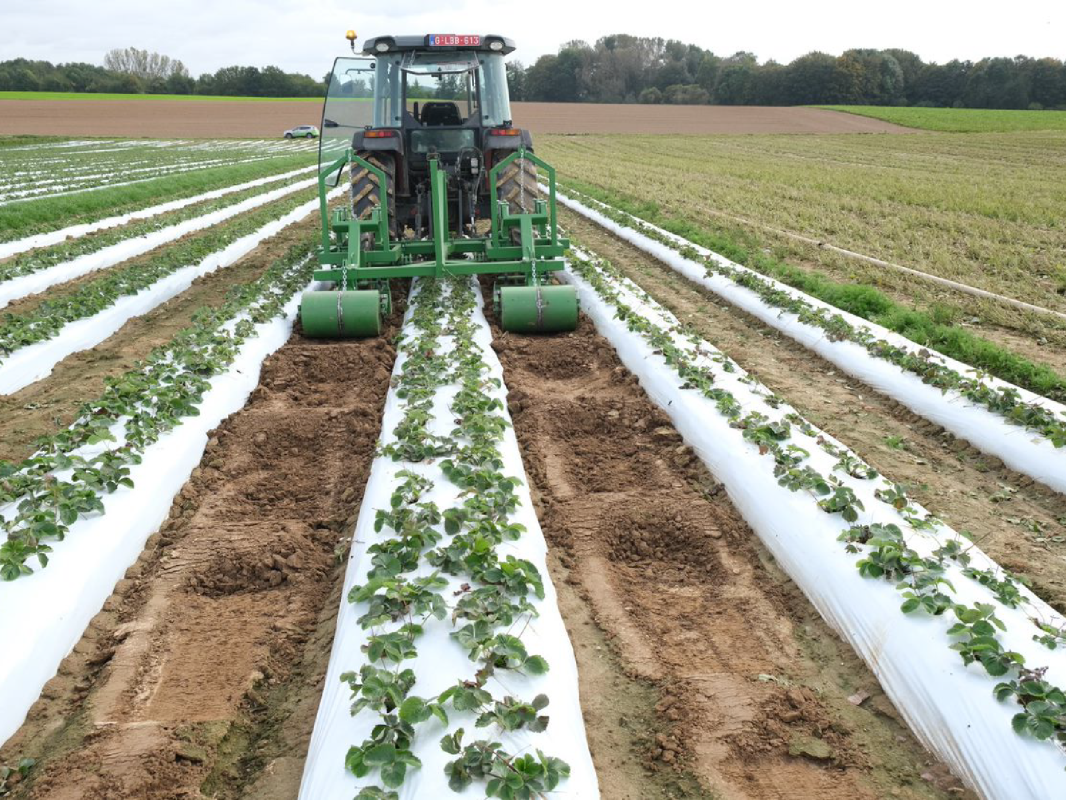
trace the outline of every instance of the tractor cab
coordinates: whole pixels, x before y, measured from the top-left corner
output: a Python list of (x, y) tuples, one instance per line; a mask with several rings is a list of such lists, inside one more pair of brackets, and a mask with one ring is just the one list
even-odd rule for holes
[[(419, 235), (429, 215), (429, 160), (432, 155), (449, 175), (449, 196), (454, 202), (453, 229), (461, 233), (487, 214), (487, 172), (492, 165), (521, 147), (532, 152), (532, 139), (526, 131), (513, 127), (504, 56), (514, 51), (514, 41), (500, 36), (429, 34), (425, 36), (375, 37), (365, 41), (361, 57), (336, 59), (324, 105), (320, 144), (320, 165), (330, 162), (347, 147), (377, 160), (393, 179), (389, 201), (394, 207), (395, 233), (411, 227)], [(532, 210), (532, 193), (524, 210)]]

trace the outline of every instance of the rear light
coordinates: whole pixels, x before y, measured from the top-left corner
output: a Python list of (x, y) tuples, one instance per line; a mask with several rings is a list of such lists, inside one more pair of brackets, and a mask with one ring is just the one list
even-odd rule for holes
[(494, 135), (511, 136), (520, 135), (521, 130), (516, 128), (498, 128), (494, 129), (490, 129), (489, 134)]
[(398, 132), (391, 130), (371, 130), (364, 134), (365, 138), (390, 138), (396, 136)]

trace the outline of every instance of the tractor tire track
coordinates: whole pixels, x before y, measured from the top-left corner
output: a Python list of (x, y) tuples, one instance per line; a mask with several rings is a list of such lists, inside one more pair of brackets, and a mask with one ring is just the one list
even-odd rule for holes
[[(387, 336), (366, 341), (315, 342), (298, 334), (264, 363), (261, 381), (246, 407), (217, 428), (198, 468), (175, 501), (169, 517), (47, 687), (22, 728), (0, 755), (33, 752), (40, 764), (14, 797), (93, 800), (254, 797), (258, 800), (295, 797), (332, 642), (333, 619), (339, 606), (347, 532), (353, 527), (380, 430), (380, 419), (395, 353)], [(400, 301), (385, 332), (395, 332), (402, 314)]]
[(504, 366), (510, 408), (541, 523), (552, 552), (552, 575), (577, 656), (586, 726), (604, 797), (631, 800), (685, 797), (774, 798), (927, 798), (966, 795), (949, 772), (917, 744), (867, 668), (826, 626), (800, 592), (777, 567), (715, 481), (585, 317), (575, 333), (543, 338), (496, 333), (495, 347)]
[(958, 531), (970, 532), (981, 548), (1005, 568), (1028, 578), (1035, 593), (1061, 612), (1066, 610), (1066, 497), (1006, 467), (1002, 463), (842, 371), (799, 344), (674, 272), (667, 266), (597, 226), (569, 212), (560, 212), (570, 231), (584, 245), (609, 261), (682, 320), (795, 408), (800, 414), (859, 454), (887, 478), (907, 486), (909, 495)]

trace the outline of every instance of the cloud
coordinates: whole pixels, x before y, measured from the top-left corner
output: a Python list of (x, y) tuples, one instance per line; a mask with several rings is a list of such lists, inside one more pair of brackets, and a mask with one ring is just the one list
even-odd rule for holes
[(456, 0), (445, 4), (422, 0), (361, 10), (352, 2), (337, 0), (231, 0), (207, 4), (201, 0), (169, 0), (164, 4), (147, 4), (140, 0), (40, 0), (30, 3), (9, 2), (0, 14), (0, 60), (22, 56), (55, 62), (82, 61), (99, 64), (108, 49), (131, 46), (157, 51), (182, 60), (195, 76), (232, 64), (272, 65), (318, 77), (328, 71), (334, 57), (348, 52), (344, 31), (354, 27), (361, 38), (383, 33), (402, 34), (441, 32), (501, 33), (516, 39), (519, 49), (514, 57), (529, 63), (572, 38), (593, 42), (603, 35), (620, 32), (677, 39), (727, 55), (743, 49), (784, 63), (813, 49), (836, 53), (852, 47), (902, 47), (934, 61), (1018, 55), (1066, 57), (1066, 4), (1053, 0), (1016, 0), (1006, 14), (1001, 3), (915, 0), (873, 4), (842, 0), (801, 3), (768, 1), (743, 4), (685, 0), (621, 0), (589, 2), (542, 0), (534, 5), (513, 0)]

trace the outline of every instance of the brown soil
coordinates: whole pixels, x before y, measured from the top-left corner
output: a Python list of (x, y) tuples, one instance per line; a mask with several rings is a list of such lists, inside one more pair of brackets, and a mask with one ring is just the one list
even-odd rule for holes
[[(10, 395), (0, 395), (0, 459), (19, 460), (32, 454), (33, 444), (37, 437), (55, 432), (69, 425), (81, 403), (102, 393), (105, 378), (132, 369), (136, 360), (144, 358), (153, 348), (169, 342), (177, 332), (190, 324), (192, 317), (199, 308), (221, 305), (230, 286), (254, 280), (273, 262), (301, 240), (312, 235), (318, 223), (317, 216), (290, 226), (264, 241), (254, 250), (230, 266), (197, 279), (188, 290), (143, 316), (133, 318), (117, 332), (96, 347), (70, 355), (56, 366), (50, 376)], [(99, 277), (98, 272), (84, 278)]]
[(961, 791), (954, 779), (915, 742), (868, 670), (820, 619), (798, 589), (782, 574), (715, 481), (585, 318), (576, 333), (542, 338), (497, 333), (495, 346), (504, 365), (511, 410), (541, 522), (553, 554), (549, 563), (577, 656), (587, 730), (604, 797), (631, 800), (684, 797), (819, 798), (941, 797)]
[(589, 222), (567, 211), (560, 217), (580, 242), (608, 260), (653, 296), (798, 410), (803, 416), (853, 449), (889, 479), (907, 485), (910, 495), (957, 530), (972, 532), (982, 549), (1007, 568), (1031, 578), (1034, 591), (1058, 609), (1066, 612), (1066, 498), (1003, 466), (1003, 464), (844, 373), (800, 345), (678, 275), (668, 267)]
[[(171, 514), (46, 689), (22, 728), (0, 754), (0, 764), (32, 752), (40, 763), (16, 797), (88, 800), (126, 798), (254, 797), (258, 800), (295, 797), (329, 654), (342, 581), (346, 531), (353, 526), (376, 444), (394, 351), (387, 338), (339, 343), (313, 342), (297, 334), (265, 363), (261, 381), (246, 407), (214, 431), (201, 464), (174, 503)], [(393, 332), (403, 310), (397, 307), (389, 327)]]
[[(280, 137), (285, 130), (303, 124), (317, 124), (322, 109), (318, 101), (280, 101), (274, 102), (165, 100), (0, 100), (0, 134), (148, 137)], [(515, 123), (535, 133), (573, 134), (592, 133), (729, 134), (764, 133), (899, 133), (913, 130), (869, 118), (829, 110), (797, 107), (705, 106), (670, 106), (668, 112), (661, 106), (631, 104), (513, 103)]]

